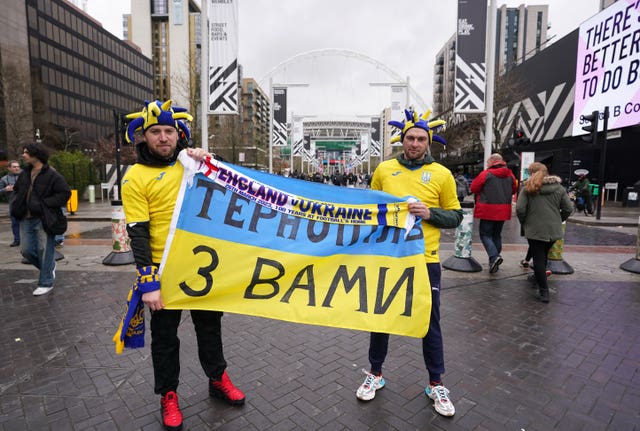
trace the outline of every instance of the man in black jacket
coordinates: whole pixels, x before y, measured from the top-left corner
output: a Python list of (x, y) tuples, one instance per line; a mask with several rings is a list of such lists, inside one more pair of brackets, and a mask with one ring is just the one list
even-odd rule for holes
[(14, 185), (14, 200), (10, 210), (12, 216), (20, 220), (21, 246), (21, 252), (24, 258), (39, 269), (38, 287), (34, 290), (33, 295), (38, 296), (46, 294), (52, 290), (55, 277), (55, 257), (54, 234), (45, 231), (43, 221), (46, 212), (56, 213), (60, 207), (65, 206), (71, 194), (70, 189), (64, 178), (54, 169), (47, 164), (49, 156), (48, 151), (40, 144), (32, 143), (24, 146), (22, 156), (26, 166)]

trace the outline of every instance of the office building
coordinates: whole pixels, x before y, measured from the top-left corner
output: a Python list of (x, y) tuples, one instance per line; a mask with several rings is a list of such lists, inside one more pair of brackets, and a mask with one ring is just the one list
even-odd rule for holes
[(153, 98), (160, 100), (172, 99), (180, 106), (188, 108), (191, 113), (197, 116), (197, 106), (195, 100), (199, 83), (200, 55), (201, 21), (199, 2), (191, 0), (131, 0), (131, 14), (124, 17), (122, 22), (127, 26), (124, 31), (129, 40), (141, 48), (143, 54), (152, 59), (153, 91)]
[(503, 5), (497, 11), (496, 27), (497, 31), (496, 48), (496, 71), (501, 75), (515, 66), (530, 58), (544, 48), (547, 41), (548, 15), (548, 5), (521, 5), (513, 8)]
[(434, 69), (434, 75), (433, 111), (440, 114), (452, 110), (454, 105), (455, 85), (455, 71), (456, 49), (456, 37), (455, 32), (444, 45), (437, 54), (435, 58)]
[[(496, 75), (501, 75), (534, 55), (546, 47), (548, 22), (548, 5), (522, 5), (512, 8), (504, 5), (497, 9), (496, 24)], [(433, 111), (437, 116), (445, 117), (450, 125), (455, 124), (464, 119), (453, 114), (455, 87), (456, 34), (454, 33), (445, 43), (435, 57), (434, 76)]]
[(252, 78), (243, 78), (241, 81), (241, 90), (242, 142), (243, 161), (241, 161), (243, 165), (262, 170), (268, 169), (268, 153), (269, 131), (270, 105), (269, 99), (257, 82)]
[(16, 157), (21, 143), (32, 141), (38, 137), (55, 149), (77, 150), (115, 132), (114, 112), (129, 112), (132, 106), (139, 106), (141, 101), (151, 97), (151, 61), (134, 45), (120, 40), (102, 28), (101, 24), (66, 0), (27, 0), (3, 2), (3, 12), (0, 16), (0, 67), (3, 98), (0, 104), (0, 147), (8, 157)]

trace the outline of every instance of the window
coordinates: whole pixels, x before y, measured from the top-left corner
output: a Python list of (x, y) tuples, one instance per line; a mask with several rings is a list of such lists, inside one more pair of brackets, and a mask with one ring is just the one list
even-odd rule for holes
[(542, 41), (541, 39), (542, 35), (542, 22), (543, 14), (540, 10), (537, 14), (536, 31), (536, 40), (535, 44), (536, 48), (536, 51), (539, 51), (541, 47)]
[(151, 15), (156, 14), (165, 15), (168, 13), (167, 0), (151, 0)]
[(176, 25), (181, 25), (184, 23), (183, 10), (183, 5), (182, 0), (171, 0), (173, 4), (173, 24)]

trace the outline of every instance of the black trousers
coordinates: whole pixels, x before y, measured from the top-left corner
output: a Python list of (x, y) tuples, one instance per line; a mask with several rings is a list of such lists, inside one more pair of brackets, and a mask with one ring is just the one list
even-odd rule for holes
[[(440, 298), (441, 268), (440, 263), (428, 263), (427, 267), (431, 288), (431, 293), (432, 303), (429, 328), (427, 334), (422, 340), (423, 357), (429, 376), (430, 381), (438, 382), (441, 381), (441, 376), (445, 371), (442, 333), (440, 323)], [(371, 371), (375, 373), (381, 373), (383, 364), (386, 358), (388, 352), (389, 338), (389, 334), (381, 333), (370, 333), (369, 359), (371, 366)]]
[(529, 247), (529, 251), (532, 255), (533, 261), (535, 278), (540, 290), (548, 290), (548, 286), (546, 273), (547, 259), (548, 253), (555, 241), (543, 241), (531, 239), (528, 239)]
[[(180, 365), (179, 353), (180, 343), (177, 333), (181, 318), (181, 310), (169, 310), (163, 309), (151, 313), (151, 349), (155, 380), (154, 393), (163, 395), (170, 391), (176, 391), (179, 383)], [(221, 337), (221, 320), (223, 313), (216, 311), (191, 310), (191, 316), (196, 334), (198, 349), (198, 354), (201, 365), (207, 377), (214, 379), (219, 379), (226, 368)]]

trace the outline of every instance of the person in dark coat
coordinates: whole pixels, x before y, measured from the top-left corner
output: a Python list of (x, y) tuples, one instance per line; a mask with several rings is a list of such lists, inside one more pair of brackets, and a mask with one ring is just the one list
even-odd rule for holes
[(544, 303), (549, 303), (549, 293), (546, 270), (548, 253), (555, 241), (563, 238), (563, 229), (562, 224), (572, 213), (573, 207), (560, 178), (549, 174), (545, 165), (535, 161), (529, 168), (530, 176), (527, 180), (524, 188), (518, 198), (516, 206), (516, 214), (523, 228), (524, 235), (527, 239), (533, 260), (535, 280), (538, 287), (537, 298)]
[(575, 189), (577, 196), (582, 197), (584, 202), (585, 215), (593, 215), (593, 208), (591, 190), (590, 185), (590, 181), (585, 173), (579, 175), (577, 180), (572, 187)]
[[(14, 198), (13, 188), (21, 171), (20, 165), (17, 160), (10, 160), (8, 164), (8, 173), (0, 179), (0, 195), (6, 195), (9, 203), (9, 208), (11, 208)], [(13, 241), (10, 245), (10, 247), (15, 247), (20, 245), (20, 224), (18, 219), (12, 216), (10, 216), (13, 236)]]
[(55, 235), (46, 231), (43, 224), (46, 211), (57, 212), (61, 207), (65, 206), (71, 194), (70, 189), (64, 177), (48, 164), (49, 154), (45, 147), (37, 143), (33, 143), (23, 146), (23, 159), (26, 165), (24, 170), (19, 176), (14, 186), (14, 200), (10, 210), (12, 216), (20, 220), (21, 252), (24, 258), (39, 269), (38, 287), (32, 292), (35, 297), (49, 293), (53, 288), (55, 277)]
[(474, 218), (479, 219), (479, 235), (489, 258), (489, 270), (491, 274), (497, 272), (504, 259), (501, 256), (502, 244), (501, 235), (504, 222), (511, 219), (512, 207), (512, 196), (517, 192), (517, 181), (511, 170), (507, 166), (500, 154), (493, 153), (487, 161), (487, 168), (478, 175), (472, 182), (470, 188), (475, 195), (475, 201)]

